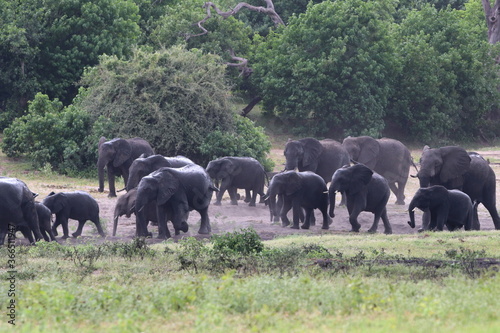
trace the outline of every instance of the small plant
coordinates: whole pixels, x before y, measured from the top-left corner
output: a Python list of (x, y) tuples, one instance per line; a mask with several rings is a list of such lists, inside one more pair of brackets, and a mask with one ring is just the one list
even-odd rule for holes
[(83, 268), (85, 271), (90, 272), (96, 269), (95, 262), (102, 256), (104, 252), (104, 246), (102, 245), (97, 246), (91, 245), (85, 246), (75, 246), (69, 249), (66, 254), (69, 258), (73, 260), (75, 266)]
[(484, 249), (479, 251), (467, 249), (463, 247), (460, 247), (460, 252), (455, 249), (445, 251), (445, 254), (448, 258), (456, 260), (459, 266), (465, 274), (472, 278), (476, 278), (480, 276), (483, 271), (478, 264), (478, 259), (486, 257), (486, 252)]
[(224, 252), (229, 251), (238, 253), (243, 254), (253, 254), (262, 252), (264, 246), (259, 236), (254, 229), (250, 228), (246, 229), (242, 229), (239, 231), (235, 231), (231, 233), (227, 233), (222, 235), (212, 235), (213, 248), (215, 252)]
[(180, 269), (183, 270), (189, 271), (193, 269), (195, 273), (198, 273), (198, 269), (202, 266), (202, 263), (206, 254), (208, 250), (203, 242), (200, 241), (195, 238), (191, 237), (186, 237), (179, 242), (180, 246), (180, 250), (178, 251), (176, 259), (181, 265)]

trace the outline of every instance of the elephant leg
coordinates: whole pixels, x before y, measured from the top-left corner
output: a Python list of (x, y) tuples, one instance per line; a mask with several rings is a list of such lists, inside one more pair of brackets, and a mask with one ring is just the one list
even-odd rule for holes
[(107, 170), (109, 186), (109, 192), (108, 197), (116, 197), (115, 180), (115, 176), (113, 168), (112, 168), (108, 166)]
[[(171, 238), (171, 234), (170, 233), (167, 226), (167, 221), (165, 207), (161, 206), (157, 206), (158, 225), (158, 229), (159, 233), (157, 237), (159, 239), (166, 239)], [(174, 224), (175, 226), (175, 220), (178, 219), (178, 213), (174, 207), (173, 218)]]
[[(63, 239), (69, 238), (68, 221), (68, 219), (64, 217), (63, 219), (62, 217), (59, 223), (62, 225), (63, 231)], [(57, 217), (56, 219), (56, 224), (57, 222)]]
[(425, 209), (424, 211), (423, 209), (422, 221), (422, 225), (420, 229), (418, 229), (418, 232), (422, 232), (430, 229), (429, 228), (429, 227), (431, 215), (429, 209)]
[(208, 207), (203, 209), (198, 210), (199, 214), (200, 214), (201, 218), (200, 228), (198, 232), (200, 234), (208, 234), (211, 232), (210, 219), (209, 221), (208, 211)]
[[(305, 215), (305, 220), (301, 227), (303, 229), (309, 229), (310, 225), (311, 215), (313, 215), (313, 209), (305, 209), (306, 214)], [(295, 223), (295, 216), (294, 218), (294, 225)], [(298, 225), (298, 222), (297, 223)]]
[(391, 190), (394, 194), (396, 196), (396, 200), (395, 204), (398, 205), (404, 205), (405, 203), (404, 198), (405, 200), (404, 192), (403, 194), (404, 189), (404, 185), (403, 187), (399, 181), (398, 184), (397, 182), (398, 186), (396, 186), (396, 182), (391, 182), (390, 181), (389, 186)]
[(315, 226), (315, 223), (316, 219), (314, 214), (314, 212), (311, 216), (309, 223), (310, 223), (310, 226)]
[[(249, 203), (251, 202), (253, 197), (252, 196), (251, 191), (249, 189), (245, 189), (245, 197), (244, 201), (245, 203)], [(255, 204), (255, 199), (254, 202)]]
[(476, 230), (480, 230), (480, 225), (478, 217), (478, 208), (479, 202), (475, 201), (473, 205), (472, 218), (472, 222), (471, 229)]
[(33, 234), (30, 228), (26, 226), (17, 226), (16, 230), (20, 231), (23, 235), (25, 238), (29, 240), (30, 244), (34, 244), (35, 242), (35, 238), (34, 240)]
[(238, 197), (237, 188), (235, 187), (230, 187), (228, 190), (228, 191), (230, 198), (230, 204), (233, 205), (238, 205)]
[(344, 192), (341, 192), (341, 200), (339, 204), (339, 206), (345, 206), (346, 204), (346, 196)]
[[(496, 208), (496, 204), (494, 199), (491, 200), (487, 199), (482, 202), (482, 203), (488, 211), (489, 212), (494, 224), (496, 230), (500, 230), (500, 218)], [(478, 228), (476, 230), (480, 230), (480, 224), (478, 219), (476, 220), (474, 226)], [(477, 216), (477, 205), (475, 210), (476, 212), (475, 216)]]
[(288, 211), (292, 208), (292, 204), (290, 199), (288, 198), (284, 198), (283, 202), (283, 206), (281, 210), (280, 215), (282, 222), (282, 227), (286, 227), (291, 224), (287, 216)]
[[(300, 215), (303, 212), (301, 207), (299, 203), (295, 202), (292, 204), (293, 222), (292, 229), (299, 229)], [(306, 217), (304, 220), (304, 224), (306, 224), (307, 223), (306, 227), (309, 228), (308, 222), (307, 219), (307, 214), (306, 212)]]
[(354, 207), (353, 208), (349, 214), (349, 220), (352, 229), (349, 231), (354, 232), (359, 232), (361, 225), (358, 223), (357, 218), (361, 212), (362, 211), (360, 208)]
[(101, 237), (105, 237), (106, 236), (102, 228), (99, 218), (94, 218), (92, 221), (95, 225), (98, 231), (98, 232)]
[[(257, 192), (256, 190), (252, 190), (252, 194), (251, 199), (249, 203), (249, 206), (254, 207), (256, 206)], [(246, 190), (247, 194), (250, 194), (250, 190)]]
[(386, 208), (384, 206), (384, 209), (379, 213), (375, 214), (374, 219), (374, 220), (372, 227), (367, 231), (370, 233), (376, 233), (378, 228), (378, 224), (381, 217), (382, 220), (384, 225), (384, 233), (387, 234), (392, 234), (392, 227), (388, 219), (387, 212)]
[(71, 235), (75, 238), (76, 238), (82, 234), (83, 227), (86, 221), (85, 219), (80, 219), (82, 220), (78, 220), (78, 225), (77, 230)]
[(323, 218), (323, 222), (322, 229), (326, 229), (325, 230), (329, 229), (329, 225), (332, 223), (332, 219), (329, 217), (328, 212), (328, 207), (326, 206), (322, 207), (321, 206), (320, 210), (322, 214)]

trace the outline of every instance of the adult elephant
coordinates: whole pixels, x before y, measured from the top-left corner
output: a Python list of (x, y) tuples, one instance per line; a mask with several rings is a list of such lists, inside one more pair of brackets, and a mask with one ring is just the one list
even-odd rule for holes
[(4, 244), (5, 237), (8, 231), (10, 225), (16, 227), (20, 225), (26, 225), (33, 233), (36, 241), (40, 240), (42, 236), (39, 225), (35, 204), (35, 196), (33, 192), (29, 190), (28, 186), (22, 181), (16, 178), (4, 177), (0, 177), (0, 245)]
[(387, 179), (390, 188), (397, 198), (396, 204), (401, 205), (405, 205), (405, 200), (404, 190), (408, 179), (410, 167), (413, 163), (410, 152), (404, 144), (397, 140), (387, 138), (375, 139), (369, 136), (361, 136), (357, 137), (348, 137), (344, 139), (342, 144), (348, 152), (352, 160), (363, 164)]
[[(494, 172), (487, 161), (480, 155), (474, 152), (469, 153), (461, 147), (455, 146), (449, 146), (437, 148), (430, 148), (425, 145), (420, 161), (421, 166), (417, 175), (420, 183), (420, 187), (426, 187), (434, 185), (441, 185), (449, 189), (456, 189), (461, 190), (469, 196), (474, 205), (474, 220), (473, 225), (480, 226), (477, 211), (477, 204), (482, 203), (491, 215), (496, 230), (500, 230), (500, 219), (496, 207), (496, 177)], [(429, 214), (424, 213), (423, 226), (423, 230), (429, 229)]]
[(159, 229), (159, 233), (158, 238), (163, 239), (171, 237), (170, 233), (167, 227), (167, 215), (174, 225), (175, 230), (187, 232), (188, 230), (187, 218), (190, 210), (195, 210), (201, 215), (201, 222), (199, 232), (201, 234), (207, 234), (211, 232), (208, 210), (213, 191), (219, 191), (213, 184), (209, 176), (203, 167), (195, 164), (191, 164), (181, 168), (174, 168), (164, 167), (142, 178), (137, 188), (137, 195), (135, 207), (136, 219), (136, 234), (140, 237), (148, 237), (150, 234), (147, 229), (147, 223), (145, 215), (145, 206), (152, 201), (156, 201), (157, 207), (157, 218)]
[[(328, 195), (325, 181), (318, 175), (310, 171), (301, 172), (291, 171), (286, 171), (275, 175), (270, 182), (266, 196), (268, 200), (272, 216), (280, 215), (283, 227), (289, 226), (290, 222), (287, 216), (288, 211), (293, 208), (293, 224), (291, 228), (295, 229), (299, 229), (299, 221), (303, 208), (305, 211), (305, 219), (301, 229), (309, 229), (310, 225), (313, 225), (312, 218), (314, 209), (319, 209), (323, 216), (323, 222), (322, 229), (328, 229), (331, 221), (328, 215)], [(281, 208), (276, 203), (276, 197), (281, 197), (283, 204)]]
[(351, 232), (358, 232), (361, 226), (357, 219), (359, 215), (362, 211), (372, 212), (374, 215), (374, 220), (372, 225), (368, 232), (373, 233), (377, 232), (379, 221), (381, 217), (385, 228), (385, 234), (392, 234), (392, 228), (388, 219), (386, 207), (390, 194), (388, 182), (386, 179), (363, 164), (357, 164), (349, 167), (344, 167), (336, 171), (332, 178), (329, 189), (329, 193), (330, 205), (329, 214), (332, 218), (335, 216), (334, 211), (336, 192), (343, 192), (346, 196), (346, 204), (349, 214), (349, 221), (352, 228)]
[(134, 160), (143, 154), (145, 156), (149, 156), (154, 154), (153, 150), (148, 142), (141, 138), (135, 138), (127, 139), (117, 138), (107, 141), (105, 137), (101, 137), (98, 146), (98, 162), (97, 162), (99, 181), (99, 185), (98, 192), (104, 192), (104, 170), (106, 167), (109, 186), (109, 192), (108, 197), (116, 197), (115, 182), (115, 176), (123, 176), (125, 185), (126, 185), (128, 180), (130, 166)]
[(142, 178), (150, 173), (159, 169), (163, 167), (170, 167), (177, 168), (185, 166), (190, 164), (194, 164), (194, 162), (188, 158), (183, 156), (169, 157), (165, 157), (161, 155), (157, 154), (158, 155), (146, 156), (141, 156), (133, 161), (129, 169), (129, 178), (127, 182), (126, 187), (127, 192), (134, 188), (136, 188)]
[(311, 171), (321, 176), (326, 184), (330, 181), (332, 176), (335, 171), (345, 165), (350, 165), (350, 157), (348, 152), (339, 142), (330, 139), (320, 140), (313, 138), (304, 138), (299, 140), (289, 140), (285, 147), (284, 154), (286, 158), (285, 170), (293, 170), (296, 168), (300, 171)]
[(236, 189), (246, 189), (245, 202), (249, 202), (249, 206), (255, 206), (257, 194), (263, 197), (265, 181), (267, 176), (263, 166), (256, 159), (249, 157), (233, 157), (227, 156), (209, 162), (206, 169), (211, 178), (221, 182), (218, 194), (217, 192), (215, 205), (220, 205), (224, 192), (228, 189), (232, 205), (237, 205)]

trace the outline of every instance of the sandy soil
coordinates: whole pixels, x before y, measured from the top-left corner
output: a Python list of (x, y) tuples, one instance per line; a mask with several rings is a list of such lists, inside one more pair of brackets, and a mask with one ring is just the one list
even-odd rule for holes
[[(282, 227), (280, 223), (271, 223), (268, 207), (263, 204), (259, 204), (255, 207), (250, 207), (241, 200), (237, 206), (230, 205), (228, 196), (226, 194), (221, 206), (210, 205), (209, 212), (212, 229), (212, 234), (216, 234), (238, 230), (242, 228), (254, 228), (263, 240), (268, 240), (276, 237), (295, 234), (305, 235), (328, 234), (340, 234), (349, 232), (351, 228), (348, 219), (347, 209), (343, 207), (336, 207), (335, 216), (329, 230), (321, 230), (322, 217), (319, 211), (315, 212), (317, 224), (308, 230), (297, 230), (286, 227)], [(135, 215), (128, 219), (124, 216), (120, 217), (116, 237), (111, 236), (113, 225), (113, 213), (117, 198), (108, 198), (106, 193), (97, 193), (97, 179), (96, 186), (89, 188), (73, 188), (63, 189), (67, 191), (77, 189), (88, 191), (99, 202), (101, 220), (105, 225), (108, 236), (104, 239), (99, 237), (92, 223), (88, 222), (85, 226), (82, 236), (77, 239), (68, 239), (66, 243), (71, 244), (84, 242), (121, 241), (130, 241), (135, 235)], [(395, 205), (396, 198), (392, 193), (387, 207), (389, 220), (394, 234), (411, 234), (416, 233), (418, 229), (412, 229), (407, 225), (408, 217), (407, 206)], [(207, 238), (211, 235), (198, 235), (200, 215), (194, 210), (190, 215), (188, 222), (190, 228), (188, 232), (174, 237), (174, 241), (191, 235), (198, 238)], [(484, 207), (480, 204), (479, 215), (482, 230), (495, 230), (490, 216)], [(360, 215), (358, 220), (362, 226), (361, 233), (366, 233), (373, 221), (373, 214), (365, 212)], [(405, 191), (407, 205), (418, 188), (417, 179), (410, 178)], [(481, 151), (482, 155), (494, 161), (500, 159), (500, 151)], [(148, 228), (153, 232), (154, 238), (148, 240), (149, 244), (161, 241), (155, 238), (158, 231), (154, 225)], [(498, 177), (500, 173), (500, 165), (493, 163), (491, 165)], [(70, 230), (75, 230), (78, 222), (70, 220)], [(383, 233), (385, 228), (380, 220), (378, 232)], [(416, 211), (417, 221), (421, 221), (421, 211)], [(169, 223), (169, 230), (173, 235), (173, 226)], [(415, 174), (416, 170), (412, 169), (409, 174)], [(244, 197), (244, 191), (238, 192)], [(20, 243), (25, 243), (25, 240), (19, 240)], [(497, 190), (497, 203), (499, 194)], [(61, 242), (59, 235), (57, 239)]]

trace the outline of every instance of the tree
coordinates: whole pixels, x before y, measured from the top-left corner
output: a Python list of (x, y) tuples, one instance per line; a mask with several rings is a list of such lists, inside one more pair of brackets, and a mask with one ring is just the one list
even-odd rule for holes
[(345, 135), (368, 134), (378, 136), (384, 128), (384, 118), (394, 70), (393, 49), (388, 33), (394, 7), (389, 1), (377, 1), (348, 0), (332, 2), (328, 1), (308, 7), (306, 13), (291, 19), (288, 26), (270, 34), (265, 41), (256, 39), (256, 43), (260, 43), (255, 53), (254, 79), (264, 93), (263, 99), (266, 110), (296, 129), (300, 134), (321, 135), (329, 134), (339, 138)]
[(87, 71), (82, 80), (88, 90), (81, 101), (81, 107), (92, 115), (94, 120), (103, 115), (111, 125), (110, 137), (142, 137), (152, 145), (157, 153), (169, 156), (181, 154), (201, 163), (204, 157), (199, 148), (209, 133), (217, 129), (223, 131), (231, 131), (233, 127), (233, 118), (232, 107), (228, 100), (230, 90), (225, 79), (225, 67), (217, 55), (205, 55), (200, 51), (193, 50), (189, 51), (182, 47), (177, 46), (152, 53), (136, 49), (129, 61), (113, 56), (103, 56), (99, 65)]
[(97, 64), (99, 55), (106, 54), (126, 55), (140, 33), (138, 23), (139, 19), (137, 6), (129, 0), (34, 0), (12, 1), (0, 0), (2, 10), (0, 16), (0, 63), (2, 67), (0, 78), (0, 108), (5, 110), (3, 126), (7, 125), (11, 120), (25, 109), (27, 101), (32, 99), (39, 90), (52, 98), (57, 98), (67, 105), (77, 93), (77, 84), (85, 67)]

